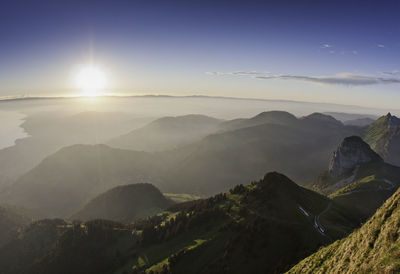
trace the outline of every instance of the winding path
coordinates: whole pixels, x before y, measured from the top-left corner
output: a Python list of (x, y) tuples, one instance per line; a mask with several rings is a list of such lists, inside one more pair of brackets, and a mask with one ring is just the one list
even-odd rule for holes
[(330, 237), (325, 234), (325, 229), (323, 227), (320, 223), (320, 217), (328, 211), (329, 211), (332, 205), (332, 201), (330, 201), (327, 207), (319, 214), (314, 217), (314, 226), (321, 235), (328, 237)]

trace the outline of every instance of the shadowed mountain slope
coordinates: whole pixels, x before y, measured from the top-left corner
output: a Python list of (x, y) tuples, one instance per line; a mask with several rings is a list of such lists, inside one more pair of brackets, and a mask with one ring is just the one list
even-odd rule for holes
[(130, 184), (132, 185), (119, 186), (111, 189), (99, 195), (90, 201), (80, 210), (77, 213), (70, 217), (70, 219), (76, 219), (86, 221), (96, 219), (106, 219), (125, 223), (129, 223), (137, 219), (143, 218), (154, 215), (173, 203), (172, 201), (164, 197), (162, 193), (157, 188), (150, 184)]
[(4, 205), (0, 207), (0, 247), (7, 243), (13, 236), (17, 234), (17, 230), (22, 226), (28, 224), (31, 220), (23, 209), (18, 208)]
[(133, 183), (153, 182), (158, 183), (154, 174), (160, 174), (165, 165), (147, 153), (121, 150), (108, 147), (104, 145), (76, 145), (62, 149), (48, 157), (37, 166), (19, 179), (3, 196), (7, 202), (19, 205), (39, 211), (45, 216), (56, 217), (65, 217), (69, 216), (81, 208), (84, 204), (97, 195), (115, 186)]

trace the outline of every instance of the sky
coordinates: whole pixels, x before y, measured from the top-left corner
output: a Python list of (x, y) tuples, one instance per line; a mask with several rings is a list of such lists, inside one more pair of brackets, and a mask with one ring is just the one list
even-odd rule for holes
[(308, 0), (284, 1), (224, 1), (120, 0), (40, 1), (2, 0), (0, 4), (0, 97), (15, 96), (72, 96), (80, 93), (73, 80), (80, 67), (90, 64), (102, 69), (107, 78), (107, 85), (104, 93), (121, 95), (144, 94), (198, 95), (277, 99), (348, 104), (386, 108), (400, 108), (400, 21), (398, 17), (400, 10), (400, 1), (339, 1), (314, 1)]

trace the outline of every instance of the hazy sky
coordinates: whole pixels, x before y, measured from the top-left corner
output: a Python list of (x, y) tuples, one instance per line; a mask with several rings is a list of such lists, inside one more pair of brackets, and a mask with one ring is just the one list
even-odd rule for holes
[(368, 106), (397, 108), (400, 100), (400, 1), (309, 1), (305, 0), (285, 1), (202, 1), (102, 0), (39, 1), (2, 0), (0, 4), (0, 97), (23, 95), (74, 95), (78, 93), (72, 80), (79, 65), (93, 62), (106, 73), (108, 80), (108, 92), (120, 94), (162, 94), (185, 95), (197, 94), (221, 96), (248, 97), (342, 103)]

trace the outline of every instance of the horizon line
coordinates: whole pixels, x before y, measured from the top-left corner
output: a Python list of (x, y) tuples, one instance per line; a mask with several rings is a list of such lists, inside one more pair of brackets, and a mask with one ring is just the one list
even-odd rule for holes
[[(377, 108), (365, 106), (345, 104), (336, 103), (320, 102), (315, 102), (295, 100), (283, 99), (272, 99), (262, 98), (242, 97), (217, 96), (197, 94), (187, 95), (154, 94), (127, 95), (116, 95), (102, 94), (104, 95), (92, 96), (73, 95), (69, 96), (28, 96), (24, 95), (16, 96), (8, 96), (0, 97), (0, 103), (4, 103), (12, 101), (37, 100), (45, 100), (68, 99), (93, 98), (178, 98), (195, 98), (218, 99), (238, 100), (279, 102), (298, 103), (320, 105), (324, 105), (341, 106), (363, 108), (373, 110), (388, 110), (384, 108)], [(391, 110), (400, 111), (400, 109), (389, 109)]]

